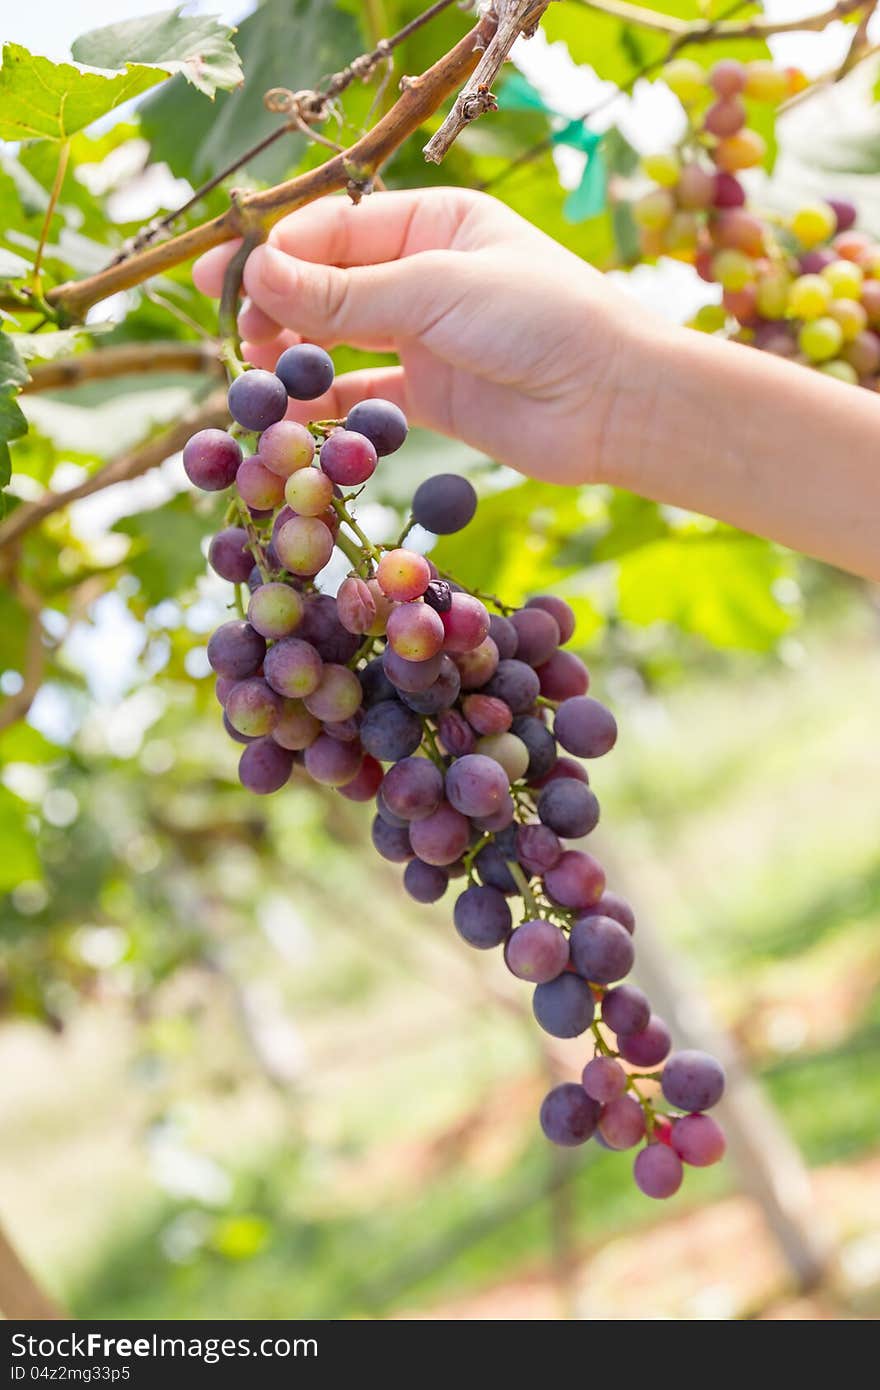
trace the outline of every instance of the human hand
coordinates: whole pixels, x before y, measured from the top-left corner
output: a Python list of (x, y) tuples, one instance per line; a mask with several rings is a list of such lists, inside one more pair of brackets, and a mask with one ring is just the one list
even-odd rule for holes
[[(361, 370), (338, 377), (329, 395), (314, 402), (291, 404), (291, 417), (340, 418), (359, 399), (380, 396), (398, 403), (413, 423), (459, 439), (530, 476), (564, 484), (615, 478), (615, 454), (625, 448), (633, 383), (643, 400), (650, 400), (664, 340), (673, 330), (643, 311), (593, 269), (492, 197), (454, 187), (374, 194), (356, 207), (344, 198), (324, 198), (284, 218), (248, 259), (243, 278), (248, 299), (239, 318), (246, 359), (271, 370), (283, 349), (305, 338), (329, 348), (340, 343), (398, 355), (400, 367)], [(213, 249), (194, 264), (194, 281), (203, 292), (218, 297), (234, 244)]]

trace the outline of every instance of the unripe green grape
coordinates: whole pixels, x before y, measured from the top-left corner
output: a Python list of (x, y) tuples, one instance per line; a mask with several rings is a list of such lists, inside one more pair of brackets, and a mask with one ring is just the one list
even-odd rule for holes
[(677, 157), (671, 153), (661, 152), (644, 156), (641, 161), (642, 172), (655, 183), (664, 188), (673, 188), (678, 183), (681, 169), (680, 163)]
[(789, 78), (786, 71), (778, 69), (769, 60), (756, 60), (746, 65), (745, 94), (755, 100), (775, 104), (784, 100), (789, 93)]
[(673, 216), (663, 234), (664, 248), (669, 255), (682, 259), (692, 260), (698, 244), (699, 226), (697, 219), (693, 212), (678, 211)]
[(727, 316), (724, 306), (717, 304), (702, 305), (691, 322), (691, 327), (705, 333), (714, 333), (725, 327)]
[(754, 279), (755, 269), (752, 259), (741, 251), (730, 249), (719, 251), (712, 259), (711, 267), (714, 278), (724, 290), (739, 291), (751, 284)]
[(727, 173), (733, 173), (761, 164), (766, 152), (766, 143), (756, 131), (746, 128), (737, 133), (721, 140), (713, 152), (713, 157), (718, 168)]
[(685, 59), (675, 59), (666, 64), (663, 68), (660, 75), (670, 89), (685, 106), (692, 105), (705, 95), (707, 88), (706, 74), (703, 68), (693, 60)]
[(321, 469), (310, 467), (296, 471), (290, 475), (284, 487), (284, 496), (288, 504), (297, 514), (307, 517), (319, 517), (331, 503), (333, 496), (333, 482)]
[(852, 342), (867, 328), (868, 322), (867, 314), (863, 306), (853, 298), (833, 299), (828, 308), (828, 315), (838, 323), (842, 331), (845, 342)]
[(809, 248), (818, 245), (829, 238), (836, 230), (836, 218), (832, 208), (824, 202), (809, 203), (798, 209), (792, 217), (790, 225), (792, 233), (802, 245)]
[(820, 275), (809, 274), (798, 277), (791, 286), (788, 297), (788, 311), (793, 317), (809, 320), (817, 318), (826, 313), (832, 297), (830, 286)]
[(772, 267), (767, 272), (759, 276), (756, 287), (756, 306), (763, 317), (769, 319), (777, 319), (785, 316), (788, 305), (792, 279), (789, 273), (781, 267)]
[(304, 607), (301, 595), (289, 585), (279, 582), (263, 583), (250, 597), (248, 609), (248, 621), (263, 637), (276, 640), (288, 635), (295, 630), (301, 621)]
[(639, 227), (653, 231), (663, 230), (669, 223), (675, 211), (675, 200), (671, 192), (664, 188), (657, 188), (643, 195), (632, 204), (633, 219)]
[(833, 262), (821, 271), (822, 277), (828, 282), (835, 300), (843, 300), (848, 299), (859, 300), (864, 278), (864, 273), (859, 265), (846, 259), (842, 259)]
[(843, 345), (843, 333), (838, 323), (830, 317), (824, 316), (809, 321), (802, 326), (798, 337), (799, 347), (812, 362), (825, 362), (835, 357)]
[(334, 541), (330, 531), (321, 519), (296, 515), (279, 529), (274, 541), (275, 549), (285, 569), (298, 576), (313, 577), (327, 564), (333, 551)]
[(526, 773), (530, 757), (528, 749), (523, 741), (512, 733), (506, 732), (482, 737), (477, 741), (476, 751), (495, 760), (503, 767), (511, 782), (519, 781)]
[(858, 373), (849, 363), (841, 358), (822, 363), (818, 368), (822, 373), (848, 384), (854, 385), (858, 384)]

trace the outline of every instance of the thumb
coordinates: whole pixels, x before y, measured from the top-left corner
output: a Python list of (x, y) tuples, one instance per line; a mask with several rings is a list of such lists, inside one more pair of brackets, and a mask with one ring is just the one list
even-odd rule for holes
[(364, 346), (403, 337), (414, 337), (442, 311), (441, 286), (445, 277), (427, 263), (443, 253), (422, 253), (400, 260), (370, 266), (343, 268), (299, 260), (267, 243), (253, 250), (245, 266), (244, 286), (251, 301), (280, 326), (291, 328), (306, 337), (331, 345), (341, 342)]

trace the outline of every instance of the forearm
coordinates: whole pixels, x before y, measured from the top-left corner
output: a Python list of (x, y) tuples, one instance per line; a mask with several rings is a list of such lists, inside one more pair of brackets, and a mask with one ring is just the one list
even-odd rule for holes
[(662, 344), (655, 369), (625, 388), (612, 426), (605, 477), (614, 484), (655, 499), (709, 515), (876, 581), (880, 578), (880, 396), (843, 384), (801, 367), (739, 345), (711, 339), (683, 329)]

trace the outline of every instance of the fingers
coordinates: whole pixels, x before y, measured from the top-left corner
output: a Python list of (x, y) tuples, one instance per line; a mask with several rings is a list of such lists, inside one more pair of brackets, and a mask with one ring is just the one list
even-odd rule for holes
[(391, 401), (408, 415), (408, 400), (404, 370), (399, 367), (368, 368), (344, 374), (336, 378), (329, 392), (316, 400), (303, 402), (291, 401), (285, 418), (298, 420), (305, 423), (318, 419), (340, 419), (345, 417), (350, 409), (359, 401), (370, 398), (379, 398)]
[(249, 301), (245, 301), (238, 317), (238, 327), (240, 335), (251, 343), (259, 343), (278, 337), (280, 330), (279, 325), (258, 307)]
[(216, 298), (221, 294), (224, 275), (229, 262), (241, 245), (241, 240), (237, 239), (213, 248), (202, 255), (193, 263), (192, 276), (197, 289), (205, 295)]

